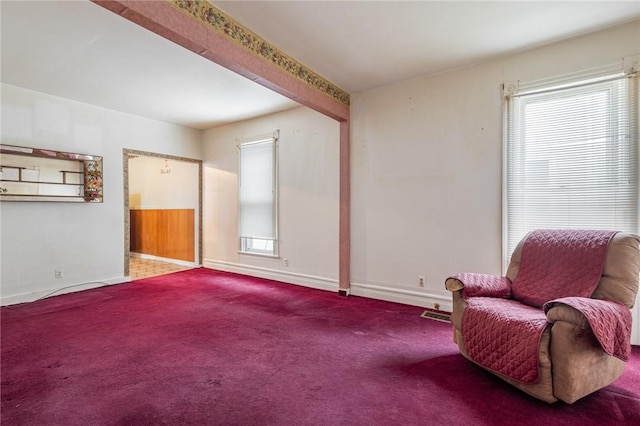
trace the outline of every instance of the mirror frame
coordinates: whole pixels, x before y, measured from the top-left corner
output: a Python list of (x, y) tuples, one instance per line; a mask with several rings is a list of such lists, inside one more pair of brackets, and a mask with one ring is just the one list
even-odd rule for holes
[[(5, 188), (2, 187), (2, 181), (0, 181), (0, 201), (34, 201), (57, 202), (68, 202), (103, 203), (103, 157), (101, 156), (64, 152), (52, 150), (0, 144), (0, 153), (22, 156), (51, 159), (66, 160), (74, 160), (79, 161), (82, 165), (83, 173), (83, 181), (81, 185), (83, 195), (75, 196), (69, 196), (30, 194), (15, 194), (7, 193)], [(0, 170), (3, 165), (1, 155), (0, 157)]]

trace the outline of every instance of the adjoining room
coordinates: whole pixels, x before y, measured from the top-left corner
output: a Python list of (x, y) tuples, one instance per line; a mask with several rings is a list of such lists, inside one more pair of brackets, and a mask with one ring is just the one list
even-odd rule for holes
[(125, 149), (128, 163), (124, 173), (128, 178), (124, 193), (128, 195), (128, 203), (125, 208), (129, 210), (128, 235), (130, 244), (128, 253), (129, 275), (132, 279), (136, 279), (176, 272), (200, 265), (201, 241), (201, 161), (178, 158), (155, 153), (135, 153)]

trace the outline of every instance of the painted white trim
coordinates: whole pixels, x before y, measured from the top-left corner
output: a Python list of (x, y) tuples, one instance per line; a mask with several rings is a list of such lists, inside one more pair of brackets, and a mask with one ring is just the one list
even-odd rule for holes
[(383, 286), (359, 283), (352, 283), (350, 290), (351, 295), (364, 297), (410, 305), (434, 309), (437, 303), (440, 311), (452, 312), (452, 301), (451, 297), (402, 289), (394, 288)]
[(280, 270), (224, 261), (218, 261), (206, 258), (203, 262), (203, 267), (227, 272), (231, 272), (279, 281), (311, 288), (334, 292), (338, 293), (338, 280), (330, 278), (292, 272), (285, 272)]
[(501, 229), (502, 233), (501, 238), (501, 270), (504, 275), (507, 271), (511, 253), (507, 253), (507, 239), (508, 231), (507, 220), (508, 204), (507, 189), (508, 169), (507, 165), (508, 155), (508, 122), (509, 118), (508, 109), (508, 102), (507, 98), (503, 98), (502, 105), (502, 165), (501, 198), (502, 202), (501, 215)]
[(634, 345), (640, 345), (640, 306), (637, 298), (635, 306), (631, 309), (632, 317), (632, 328), (630, 344)]
[[(218, 270), (265, 278), (312, 288), (335, 292), (339, 291), (337, 279), (290, 272), (230, 262), (205, 259), (202, 267)], [(441, 311), (452, 312), (452, 301), (450, 297), (382, 286), (358, 283), (352, 283), (348, 292), (348, 296), (357, 296), (434, 309), (437, 303)]]
[(66, 286), (44, 290), (40, 290), (32, 292), (2, 297), (0, 297), (0, 306), (6, 306), (21, 303), (28, 303), (49, 297), (86, 290), (92, 289), (109, 285), (119, 284), (129, 282), (131, 281), (130, 277), (126, 277), (121, 277), (98, 281), (94, 281), (86, 283), (72, 284)]
[(200, 265), (195, 262), (191, 262), (175, 259), (160, 257), (152, 255), (140, 253), (132, 252), (131, 251), (130, 256), (133, 257), (150, 260), (155, 260), (187, 267), (199, 267)]

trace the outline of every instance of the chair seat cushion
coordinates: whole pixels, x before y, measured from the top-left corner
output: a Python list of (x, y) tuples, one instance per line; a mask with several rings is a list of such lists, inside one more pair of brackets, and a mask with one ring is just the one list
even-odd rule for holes
[(462, 319), (462, 334), (465, 346), (470, 357), (477, 363), (485, 368), (523, 383), (535, 383), (538, 379), (538, 352), (540, 348), (540, 340), (548, 324), (543, 310), (526, 305), (514, 300), (502, 299), (487, 297), (473, 297), (466, 300), (468, 304)]

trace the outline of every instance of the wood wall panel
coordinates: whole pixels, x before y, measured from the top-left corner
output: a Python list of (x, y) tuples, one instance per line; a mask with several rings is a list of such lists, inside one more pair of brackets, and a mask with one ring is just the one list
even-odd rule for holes
[(153, 209), (137, 210), (131, 209), (130, 214), (130, 251), (155, 256), (194, 262), (195, 256), (194, 209)]

